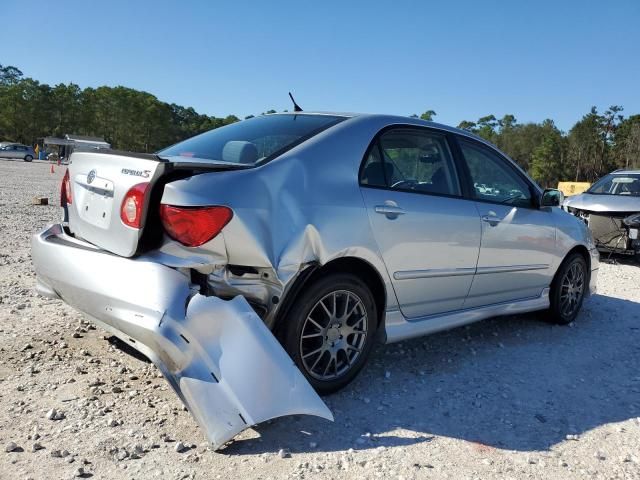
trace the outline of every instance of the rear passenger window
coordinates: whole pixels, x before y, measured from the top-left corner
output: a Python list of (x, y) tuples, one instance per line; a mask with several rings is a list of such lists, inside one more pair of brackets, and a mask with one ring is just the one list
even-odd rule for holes
[(363, 185), (383, 187), (387, 186), (387, 181), (383, 163), (380, 156), (379, 144), (376, 143), (371, 149), (363, 168), (360, 180)]
[(460, 195), (460, 186), (455, 170), (452, 157), (445, 135), (421, 129), (395, 129), (384, 133), (380, 137), (377, 144), (372, 148), (363, 168), (360, 181), (364, 185), (385, 186), (392, 189), (425, 193), (449, 195)]

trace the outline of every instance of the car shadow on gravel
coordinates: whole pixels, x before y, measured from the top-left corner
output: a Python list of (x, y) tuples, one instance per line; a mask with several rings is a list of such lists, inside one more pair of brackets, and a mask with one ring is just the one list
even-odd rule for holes
[(236, 440), (221, 452), (233, 455), (246, 455), (288, 449), (292, 452), (324, 452), (406, 446), (430, 441), (436, 436), (465, 440), (472, 449), (494, 448), (523, 451), (547, 450), (558, 443), (602, 425), (640, 416), (640, 303), (597, 295), (586, 303), (576, 323), (571, 326), (554, 326), (541, 321), (540, 314), (497, 318), (427, 337), (379, 347), (360, 376), (343, 391), (325, 398), (335, 417), (334, 423), (307, 416), (288, 417), (256, 426), (259, 438)]

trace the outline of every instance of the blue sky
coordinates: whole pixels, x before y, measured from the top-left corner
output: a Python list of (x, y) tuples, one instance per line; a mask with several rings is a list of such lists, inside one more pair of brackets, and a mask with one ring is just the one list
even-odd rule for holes
[(438, 113), (436, 121), (455, 125), (463, 119), (474, 120), (483, 115), (513, 113), (519, 121), (540, 121), (550, 116), (565, 131), (594, 104), (603, 110), (611, 104), (624, 105), (626, 114), (640, 113), (640, 0), (600, 1), (465, 1), (447, 2), (398, 0), (391, 2), (359, 1), (162, 1), (94, 1), (4, 0), (0, 38), (0, 64), (18, 66), (25, 74), (48, 84), (75, 82), (81, 86), (122, 85), (147, 91), (164, 101), (189, 106), (209, 115), (244, 115), (291, 108), (286, 92), (292, 90), (303, 109), (393, 113), (406, 115), (432, 109)]

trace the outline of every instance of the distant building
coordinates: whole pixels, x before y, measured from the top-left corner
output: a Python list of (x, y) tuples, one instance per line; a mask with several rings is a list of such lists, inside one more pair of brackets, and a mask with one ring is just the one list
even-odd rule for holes
[(102, 138), (72, 134), (66, 134), (64, 138), (46, 137), (43, 140), (44, 150), (48, 153), (57, 153), (61, 159), (68, 158), (71, 153), (77, 148), (102, 149), (110, 149), (111, 145)]
[(64, 139), (68, 140), (73, 141), (76, 147), (84, 147), (100, 149), (110, 149), (111, 145), (102, 138), (98, 137), (84, 136), (72, 134), (66, 134)]

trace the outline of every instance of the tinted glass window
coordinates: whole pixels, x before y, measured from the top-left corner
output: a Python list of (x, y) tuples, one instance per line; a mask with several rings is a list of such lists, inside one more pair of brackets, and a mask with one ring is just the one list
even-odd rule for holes
[(532, 205), (532, 199), (528, 184), (507, 164), (507, 160), (488, 149), (474, 143), (463, 140), (459, 140), (460, 146), (469, 170), (474, 188), (475, 197), (482, 200), (528, 207)]
[(387, 181), (384, 170), (385, 166), (382, 162), (380, 155), (379, 145), (377, 143), (372, 147), (362, 170), (360, 180), (361, 184), (382, 187), (387, 186)]
[(435, 194), (460, 195), (460, 189), (451, 154), (445, 136), (440, 134), (425, 130), (413, 129), (397, 129), (386, 132), (380, 136), (378, 148), (373, 148), (364, 166), (361, 177), (361, 184), (378, 185), (385, 185), (389, 188)]
[(640, 196), (640, 174), (617, 174), (613, 175), (609, 174), (597, 181), (588, 191), (589, 194), (627, 195)]
[(343, 117), (324, 115), (304, 115), (289, 114), (285, 115), (266, 115), (246, 120), (223, 127), (215, 129), (179, 143), (158, 153), (163, 156), (180, 156), (190, 158), (207, 159), (239, 164), (252, 165), (274, 156), (302, 140), (306, 139), (343, 120)]

